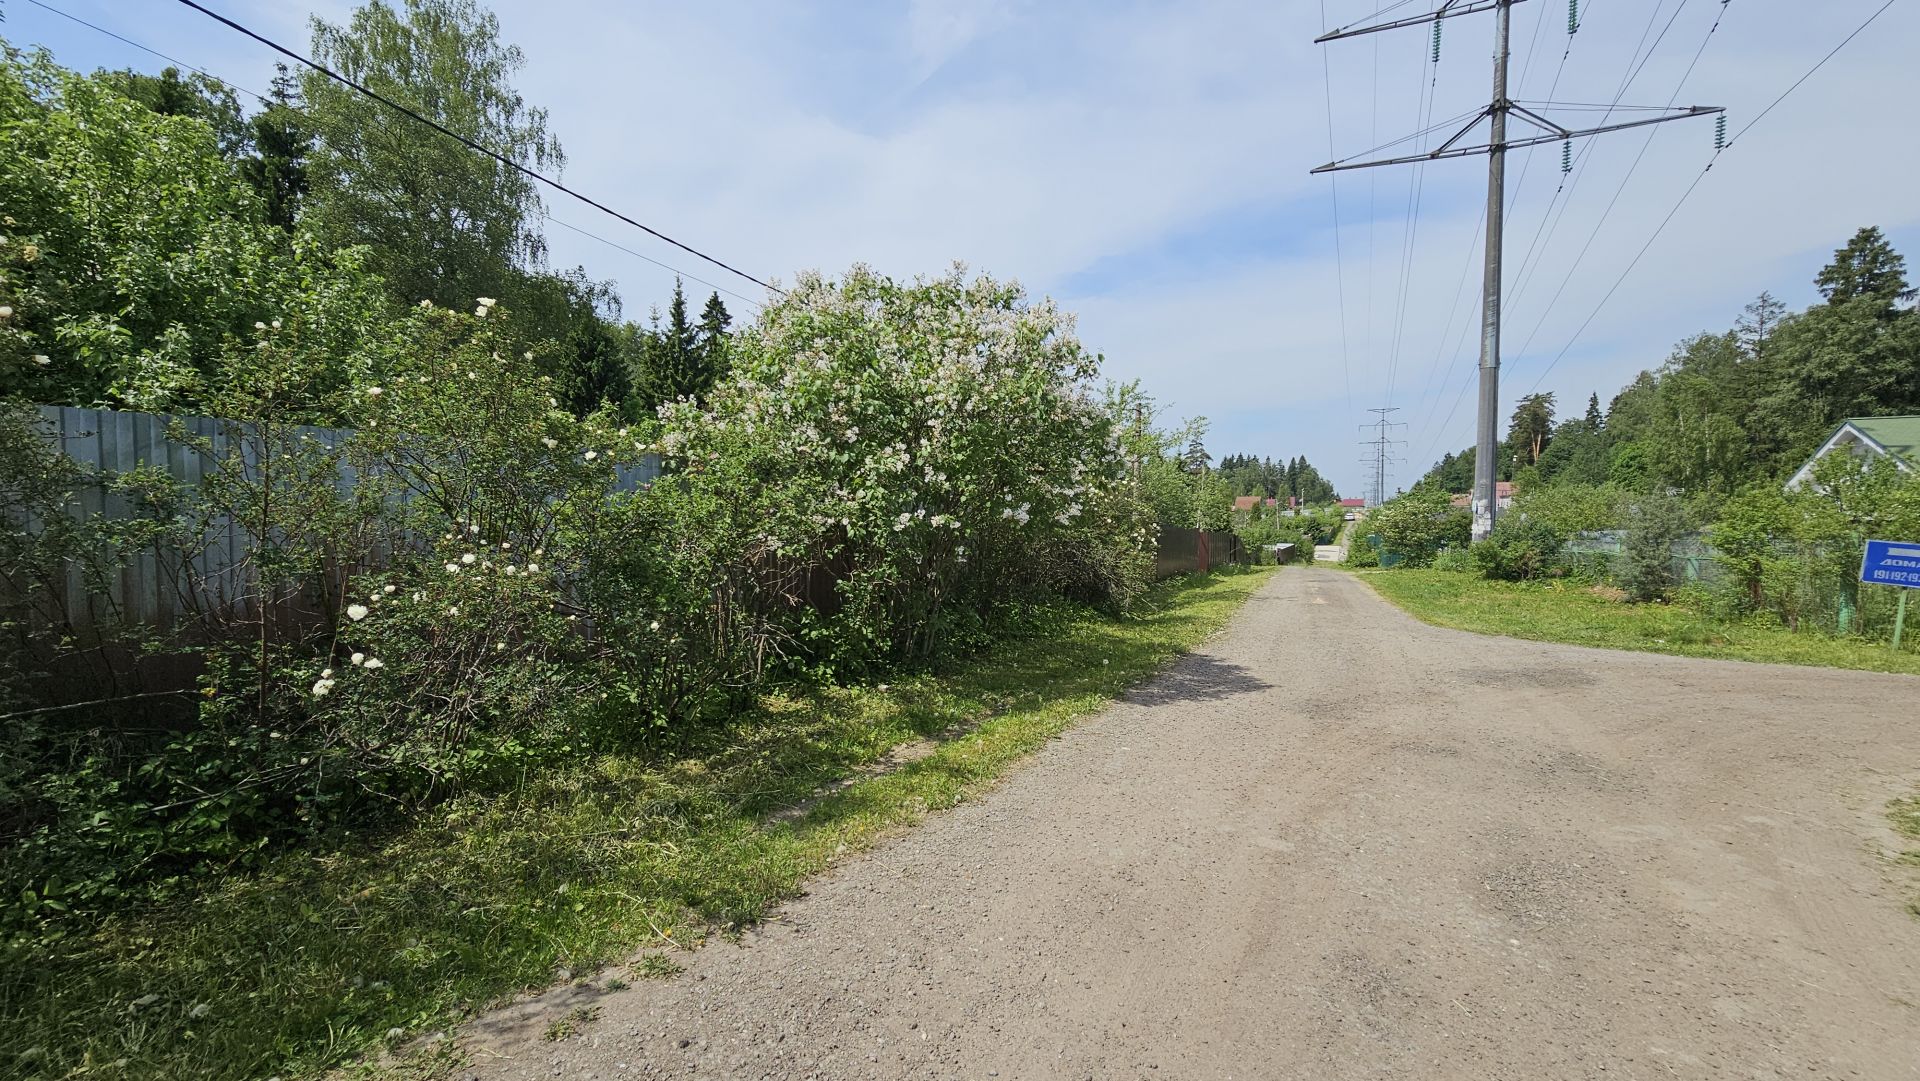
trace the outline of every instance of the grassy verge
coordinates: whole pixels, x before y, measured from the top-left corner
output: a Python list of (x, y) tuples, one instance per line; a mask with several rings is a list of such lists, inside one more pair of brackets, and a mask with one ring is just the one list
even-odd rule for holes
[(1360, 573), (1360, 577), (1387, 599), (1426, 623), (1475, 632), (1599, 647), (1714, 658), (1920, 674), (1920, 655), (1909, 650), (1896, 654), (1883, 644), (1790, 631), (1780, 626), (1721, 621), (1682, 604), (1628, 604), (1595, 589), (1560, 583), (1511, 583), (1486, 580), (1472, 574), (1443, 571), (1395, 569)]
[[(196, 903), (112, 923), (31, 972), (0, 973), (0, 1077), (242, 1078), (311, 1076), (421, 1032), (450, 1026), (484, 1005), (653, 946), (676, 947), (760, 916), (837, 858), (985, 787), (1002, 769), (1219, 628), (1270, 571), (1246, 571), (1160, 585), (1137, 616), (1122, 621), (1070, 613), (947, 674), (765, 700), (759, 709), (672, 752), (610, 756), (528, 777), (513, 791), (453, 802), (406, 829), (330, 851), (290, 853), (263, 875), (209, 881)], [(933, 754), (830, 793), (798, 816), (770, 817), (881, 758), (904, 740), (945, 737)]]
[[(1911, 867), (1920, 868), (1920, 791), (1912, 796), (1896, 799), (1889, 803), (1888, 815), (1895, 832), (1914, 846), (1899, 853), (1896, 857), (1899, 861)], [(1908, 904), (1909, 911), (1916, 916), (1920, 916), (1920, 895), (1916, 895)]]

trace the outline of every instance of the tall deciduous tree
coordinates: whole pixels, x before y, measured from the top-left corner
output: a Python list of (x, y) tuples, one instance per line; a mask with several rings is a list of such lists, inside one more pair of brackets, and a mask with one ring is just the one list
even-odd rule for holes
[[(543, 208), (533, 180), (313, 71), (302, 75), (302, 95), (319, 137), (311, 161), (307, 215), (324, 238), (334, 245), (366, 244), (398, 300), (469, 306), (479, 296), (502, 296), (513, 268), (535, 268), (544, 258), (544, 243), (536, 225)], [(398, 10), (381, 0), (370, 0), (340, 26), (314, 19), (313, 52), (336, 71), (524, 167), (557, 170), (565, 161), (558, 141), (548, 133), (546, 112), (526, 104), (511, 82), (525, 61), (519, 49), (501, 42), (497, 18), (471, 0), (405, 0)]]
[(0, 395), (51, 403), (126, 405), (149, 410), (192, 410), (208, 400), (222, 354), (284, 324), (287, 348), (329, 357), (325, 382), (302, 403), (316, 420), (326, 417), (326, 396), (365, 372), (386, 310), (378, 279), (365, 272), (365, 250), (324, 250), (308, 235), (290, 237), (265, 223), (258, 201), (220, 150), (211, 125), (196, 115), (159, 113), (111, 87), (112, 79), (89, 79), (58, 68), (44, 55), (0, 54), (0, 207), (5, 209), (0, 255)]
[(197, 72), (185, 77), (176, 67), (168, 66), (155, 76), (131, 70), (101, 71), (94, 76), (99, 81), (160, 115), (193, 117), (206, 123), (213, 131), (223, 154), (233, 158), (243, 152), (249, 141), (249, 128), (234, 92), (225, 84)]

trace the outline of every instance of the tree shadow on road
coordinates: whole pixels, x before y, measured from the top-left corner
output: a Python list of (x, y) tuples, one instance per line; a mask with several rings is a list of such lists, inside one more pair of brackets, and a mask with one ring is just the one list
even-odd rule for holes
[(1204, 654), (1191, 654), (1182, 658), (1157, 676), (1120, 696), (1123, 701), (1145, 705), (1158, 705), (1185, 702), (1221, 700), (1242, 694), (1250, 694), (1272, 689), (1272, 685), (1243, 666)]

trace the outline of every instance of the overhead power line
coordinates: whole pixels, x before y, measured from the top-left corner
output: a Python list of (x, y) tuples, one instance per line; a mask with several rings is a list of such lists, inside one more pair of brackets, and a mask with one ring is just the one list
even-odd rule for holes
[[(1337, 177), (1330, 177), (1336, 259), (1336, 274), (1341, 336), (1341, 357), (1348, 411), (1353, 408), (1346, 308), (1344, 290), (1344, 257), (1341, 236)], [(1334, 131), (1331, 105), (1330, 66), (1323, 50), (1323, 82), (1325, 93), (1329, 154), (1334, 151)], [(1320, 1), (1321, 23), (1325, 24), (1325, 0)]]
[[(1535, 325), (1521, 345), (1517, 355), (1525, 356), (1532, 342), (1553, 311), (1586, 256), (1600, 235), (1607, 221), (1658, 134), (1659, 128), (1651, 130), (1616, 187), (1615, 191), (1594, 225), (1587, 239), (1575, 256), (1560, 285), (1547, 303)], [(1679, 80), (1669, 101), (1669, 107), (1679, 96), (1722, 22), (1730, 4), (1723, 1), (1714, 20)]]
[(1651, 235), (1557, 354), (1536, 379), (1532, 389), (1536, 391), (1555, 367), (1567, 354), (1663, 232), (1708, 174), (1721, 155), (1732, 148), (1740, 139), (1864, 31), (1897, 1), (1886, 0), (1875, 11), (1731, 137), (1713, 155), (1656, 227)]
[(555, 217), (549, 213), (544, 213), (543, 217), (548, 222), (671, 272), (679, 276), (735, 298), (750, 306), (761, 307), (761, 302), (710, 281), (685, 272), (668, 264), (586, 229)]
[[(1542, 246), (1543, 240), (1550, 245), (1587, 173), (1586, 167), (1596, 149), (1596, 143), (1583, 143), (1577, 150), (1541, 218), (1538, 222), (1516, 274), (1511, 299), (1516, 306), (1525, 295), (1539, 268), (1536, 253), (1543, 261), (1549, 248)], [(1674, 21), (1672, 16), (1656, 37), (1648, 44), (1667, 0), (1657, 0), (1627, 62), (1627, 68), (1614, 94), (1603, 110), (1602, 121), (1621, 110), (1620, 102), (1644, 65), (1643, 56), (1649, 58), (1658, 50)], [(1687, 0), (1680, 0), (1670, 15), (1675, 17), (1684, 7)]]
[(458, 142), (529, 178), (608, 214), (698, 258), (779, 295), (785, 295), (784, 291), (719, 259), (674, 238), (556, 180), (532, 169), (450, 129), (412, 109), (393, 100), (332, 69), (192, 0), (177, 0), (182, 4), (353, 90)]

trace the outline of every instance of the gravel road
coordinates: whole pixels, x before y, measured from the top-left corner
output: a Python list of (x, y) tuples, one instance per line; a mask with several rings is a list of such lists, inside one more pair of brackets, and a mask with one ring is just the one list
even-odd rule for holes
[[(1278, 573), (1220, 635), (1156, 680), (1056, 741), (992, 792), (841, 866), (745, 941), (684, 954), (685, 974), (604, 994), (582, 987), (553, 993), (485, 1020), (468, 1037), (475, 1065), (456, 1077), (519, 1078), (1463, 1078), (1920, 1078), (1920, 921), (1907, 911), (1920, 871), (1893, 863), (1883, 804), (1920, 778), (1920, 678), (1639, 655), (1476, 636), (1419, 625), (1342, 572), (1303, 567)], [(571, 1040), (544, 1041), (548, 1020), (590, 1000), (600, 1013)]]

